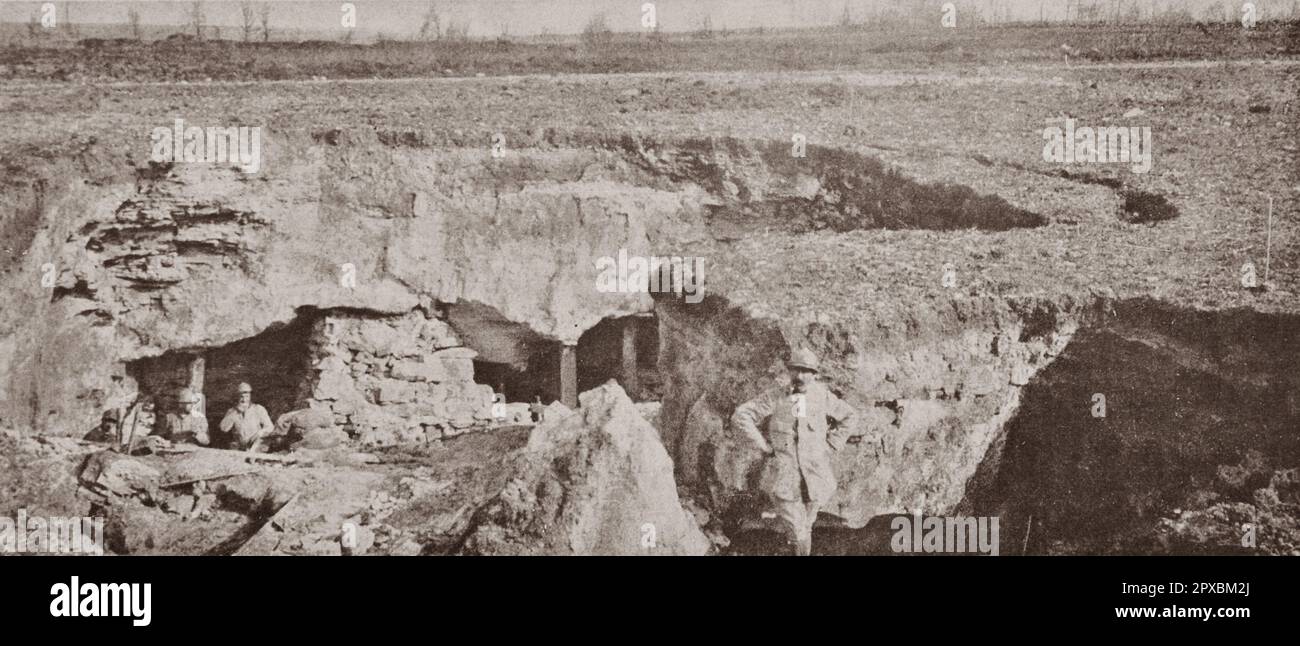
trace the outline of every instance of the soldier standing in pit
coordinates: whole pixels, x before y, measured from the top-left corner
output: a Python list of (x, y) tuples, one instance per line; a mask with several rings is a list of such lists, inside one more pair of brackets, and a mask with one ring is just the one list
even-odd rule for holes
[[(791, 383), (777, 386), (738, 407), (731, 419), (732, 427), (747, 436), (767, 457), (760, 486), (769, 497), (778, 516), (784, 523), (796, 546), (796, 554), (804, 556), (811, 554), (811, 531), (819, 510), (834, 494), (837, 487), (830, 455), (844, 446), (852, 432), (848, 424), (855, 410), (816, 380), (819, 369), (818, 359), (810, 350), (798, 349), (787, 363)], [(766, 422), (767, 438), (758, 428)]]
[(258, 452), (261, 448), (261, 439), (272, 432), (274, 427), (264, 406), (252, 403), (251, 395), (252, 389), (248, 383), (240, 383), (238, 387), (239, 400), (235, 407), (229, 409), (220, 424), (220, 429), (225, 436), (231, 449)]

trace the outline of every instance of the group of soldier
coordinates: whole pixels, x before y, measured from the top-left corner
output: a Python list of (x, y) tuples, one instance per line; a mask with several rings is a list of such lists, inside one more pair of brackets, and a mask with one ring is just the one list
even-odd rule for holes
[(238, 385), (238, 402), (225, 413), (216, 432), (210, 432), (208, 420), (201, 404), (202, 396), (187, 388), (177, 393), (178, 410), (165, 416), (160, 424), (154, 416), (151, 402), (138, 402), (129, 409), (125, 418), (116, 408), (105, 411), (98, 426), (85, 436), (86, 440), (113, 444), (132, 453), (156, 445), (159, 439), (169, 442), (256, 452), (263, 450), (265, 438), (275, 429), (264, 406), (252, 402), (252, 388), (247, 382)]
[[(836, 492), (836, 480), (832, 465), (832, 454), (843, 448), (852, 433), (853, 409), (818, 380), (819, 360), (811, 351), (796, 350), (787, 363), (789, 379), (739, 406), (731, 418), (732, 428), (750, 441), (766, 457), (759, 488), (767, 495), (797, 555), (809, 555), (812, 544), (812, 529), (820, 509)], [(262, 451), (263, 441), (274, 428), (265, 407), (252, 402), (252, 388), (246, 382), (238, 385), (238, 403), (227, 411), (219, 425), (219, 433), (210, 434), (206, 417), (200, 407), (200, 396), (186, 389), (178, 398), (181, 409), (136, 442), (134, 420), (128, 432), (116, 409), (105, 412), (101, 425), (85, 439), (117, 443), (133, 453), (139, 445), (147, 445), (149, 437), (161, 437), (168, 441), (248, 451)], [(538, 396), (529, 408), (535, 422), (540, 420), (545, 410)]]

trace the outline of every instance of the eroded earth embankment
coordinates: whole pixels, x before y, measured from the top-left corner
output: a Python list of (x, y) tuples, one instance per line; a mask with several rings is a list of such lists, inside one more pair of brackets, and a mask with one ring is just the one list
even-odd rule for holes
[[(753, 484), (759, 458), (724, 423), (735, 406), (770, 383), (791, 348), (806, 345), (825, 358), (824, 379), (859, 411), (859, 435), (835, 460), (841, 486), (822, 520), (862, 552), (875, 519), (895, 513), (998, 512), (1027, 552), (1229, 550), (1234, 523), (1267, 523), (1258, 540), (1277, 553), (1294, 549), (1295, 447), (1294, 317), (1243, 312), (1208, 313), (1083, 289), (1023, 295), (948, 290), (943, 296), (843, 299), (819, 293), (815, 268), (792, 266), (782, 288), (756, 292), (729, 275), (709, 280), (751, 233), (854, 247), (863, 231), (917, 231), (1009, 236), (1049, 224), (1049, 217), (966, 187), (917, 182), (862, 155), (812, 145), (798, 158), (787, 143), (561, 134), (550, 130), (508, 135), (528, 144), (498, 158), (449, 134), (333, 130), (268, 137), (259, 175), (217, 165), (126, 163), (92, 142), (66, 155), (11, 160), (5, 187), (3, 286), (10, 297), (0, 318), (0, 419), (24, 435), (83, 435), (104, 410), (151, 398), (166, 409), (177, 386), (198, 385), (219, 414), (235, 382), (253, 380), (273, 416), (306, 409), (366, 448), (436, 446), (485, 441), (472, 431), (494, 420), (492, 389), (499, 377), (512, 401), (558, 397), (565, 348), (576, 348), (580, 384), (621, 377), (590, 334), (608, 321), (654, 316), (650, 387), (633, 398), (662, 400), (657, 435), (672, 462), (653, 457), (656, 447), (599, 440), (602, 418), (526, 442), (537, 460), (484, 475), (520, 445), (485, 449), (448, 480), (476, 492), (442, 515), (446, 526), (401, 538), (401, 553), (636, 552), (645, 548), (644, 522), (668, 552), (701, 553), (700, 524), (719, 550), (744, 551), (759, 510)], [(702, 303), (675, 296), (601, 291), (599, 260), (630, 255), (706, 257)], [(592, 485), (552, 455), (590, 455), (591, 443), (639, 458), (600, 470), (614, 485)], [(284, 484), (274, 496), (244, 496), (262, 507), (235, 511), (265, 523), (294, 487)], [(580, 514), (562, 508), (578, 489), (601, 500)], [(620, 411), (625, 401), (599, 388), (583, 396)], [(558, 518), (579, 530), (558, 539), (549, 528)], [(1093, 416), (1094, 393), (1106, 395), (1106, 416)], [(354, 473), (360, 489), (381, 488), (365, 474)], [(413, 493), (401, 513), (421, 518)], [(641, 506), (662, 520), (635, 522)], [(315, 542), (332, 540), (328, 526), (310, 535)], [(436, 451), (419, 459), (453, 459)]]
[(749, 318), (718, 300), (713, 308), (661, 307), (665, 395), (660, 427), (692, 496), (718, 512), (716, 528), (734, 541), (734, 552), (768, 553), (776, 526), (758, 521), (763, 499), (755, 494), (762, 459), (757, 450), (726, 427), (731, 411), (782, 371), (780, 359), (795, 344), (817, 348), (828, 359), (823, 370), (832, 388), (864, 415), (863, 434), (835, 456), (840, 488), (824, 512), (820, 551), (827, 553), (889, 553), (889, 520), (897, 514), (1001, 516), (1002, 553), (1292, 553), (1297, 545), (1297, 435), (1297, 317), (1246, 311), (1204, 312), (1173, 307), (1148, 299), (1052, 303), (985, 300), (950, 306), (912, 308), (903, 318), (864, 316), (853, 326), (814, 326), (793, 339), (779, 320)]

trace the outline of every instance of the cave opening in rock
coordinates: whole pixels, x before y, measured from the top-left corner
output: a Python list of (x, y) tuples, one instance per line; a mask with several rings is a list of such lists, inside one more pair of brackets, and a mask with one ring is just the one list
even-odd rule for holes
[(447, 319), (467, 346), (478, 352), (474, 362), (474, 381), (504, 393), (507, 402), (532, 402), (537, 395), (545, 405), (558, 400), (570, 406), (576, 406), (577, 394), (596, 387), (611, 379), (616, 380), (635, 401), (658, 400), (660, 388), (657, 370), (658, 344), (657, 324), (652, 314), (606, 318), (582, 334), (575, 345), (569, 345), (540, 335), (524, 324), (509, 320), (495, 308), (473, 303), (448, 305)]
[(613, 379), (619, 383), (633, 401), (656, 401), (661, 399), (657, 367), (658, 353), (658, 326), (652, 314), (604, 319), (580, 336), (577, 349), (577, 378), (579, 391), (584, 392)]
[(206, 412), (211, 426), (215, 428), (226, 411), (235, 405), (238, 399), (237, 388), (242, 381), (253, 387), (253, 401), (265, 407), (272, 420), (283, 414), (301, 407), (309, 395), (306, 386), (310, 363), (308, 351), (308, 341), (313, 319), (306, 317), (297, 317), (287, 325), (269, 330), (256, 336), (212, 349), (207, 353), (204, 392), (208, 408)]
[(576, 408), (577, 394), (615, 378), (635, 400), (657, 399), (660, 387), (657, 375), (658, 331), (653, 316), (628, 316), (602, 320), (571, 344), (539, 334), (528, 325), (510, 320), (492, 306), (458, 302), (399, 314), (347, 309), (302, 308), (290, 323), (276, 325), (257, 335), (215, 347), (179, 349), (128, 363), (127, 371), (136, 381), (140, 395), (157, 403), (159, 416), (182, 412), (178, 400), (183, 389), (202, 394), (205, 414), (216, 446), (224, 444), (216, 431), (224, 414), (238, 402), (237, 385), (246, 382), (253, 388), (253, 401), (265, 407), (273, 422), (293, 411), (284, 430), (335, 427), (365, 445), (382, 446), (442, 440), (493, 422), (493, 392), (504, 393), (507, 402), (559, 401)]
[(1055, 554), (1156, 553), (1255, 553), (1255, 547), (1244, 545), (1247, 529), (1284, 515), (1281, 508), (1300, 504), (1300, 438), (1294, 432), (1300, 419), (1300, 378), (1294, 374), (1300, 325), (1259, 315), (1161, 315), (1078, 332), (1063, 354), (1025, 387), (1020, 409), (990, 450), (962, 505), (978, 515), (1001, 515), (1004, 553)]
[(564, 398), (561, 369), (564, 346), (558, 341), (539, 334), (527, 325), (511, 320), (494, 307), (477, 303), (456, 303), (446, 307), (448, 322), (465, 344), (477, 353), (473, 361), (473, 378), (476, 383), (489, 386), (496, 392), (504, 392), (507, 402), (532, 402), (535, 395), (547, 404)]
[(509, 363), (480, 360), (474, 360), (475, 382), (492, 387), (494, 392), (503, 394), (506, 402), (532, 402), (535, 396), (540, 397), (543, 404), (559, 400), (561, 396), (559, 382), (559, 356), (560, 346), (557, 342), (548, 344), (539, 344), (524, 366), (517, 367)]
[(136, 360), (127, 364), (127, 373), (136, 380), (140, 395), (153, 401), (160, 416), (181, 411), (177, 396), (186, 388), (203, 395), (202, 404), (211, 429), (217, 429), (223, 414), (237, 403), (237, 386), (246, 381), (253, 389), (253, 401), (264, 406), (272, 419), (302, 406), (309, 395), (308, 379), (310, 367), (308, 343), (313, 321), (311, 316), (299, 316), (289, 323), (273, 327), (257, 335), (217, 347), (168, 351), (160, 356)]

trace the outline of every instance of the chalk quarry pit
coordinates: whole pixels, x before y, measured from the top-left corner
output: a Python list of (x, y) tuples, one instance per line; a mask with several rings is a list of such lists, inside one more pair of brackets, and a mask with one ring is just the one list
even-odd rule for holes
[[(30, 160), (4, 186), (4, 287), (11, 296), (0, 316), (0, 418), (10, 430), (11, 460), (92, 428), (103, 410), (151, 397), (166, 409), (201, 361), (210, 420), (230, 405), (233, 384), (250, 380), (273, 416), (311, 408), (377, 462), (318, 461), (311, 468), (266, 467), (218, 485), (215, 517), (191, 518), (202, 495), (126, 489), (91, 503), (116, 510), (115, 551), (138, 553), (338, 553), (339, 526), (359, 524), (371, 553), (644, 553), (646, 522), (658, 528), (653, 549), (672, 554), (779, 552), (754, 490), (760, 455), (726, 427), (732, 410), (781, 375), (781, 362), (793, 347), (808, 346), (824, 357), (826, 383), (858, 410), (858, 436), (835, 458), (840, 488), (820, 519), (817, 552), (888, 553), (885, 520), (900, 513), (1000, 515), (1004, 553), (1221, 553), (1237, 551), (1241, 525), (1257, 524), (1259, 547), (1277, 554), (1297, 548), (1300, 318), (1245, 310), (1202, 312), (1150, 298), (1099, 291), (1016, 295), (944, 290), (845, 298), (817, 283), (817, 268), (794, 262), (798, 249), (852, 248), (866, 235), (1009, 236), (1052, 224), (1049, 218), (972, 188), (917, 181), (863, 154), (816, 146), (797, 159), (786, 142), (541, 132), (503, 158), (446, 134), (358, 129), (273, 134), (266, 139), (262, 175), (208, 165), (122, 164), (92, 144), (70, 158)], [(641, 256), (695, 256), (706, 261), (703, 301), (691, 304), (672, 294), (598, 292), (598, 259), (623, 252)], [(580, 407), (553, 405), (545, 422), (491, 429), (493, 389), (502, 387), (515, 415), (536, 394), (549, 403), (582, 392)], [(53, 495), (73, 489), (82, 454), (65, 446), (42, 464)], [(793, 262), (780, 289), (743, 283), (746, 265)], [(162, 481), (185, 475), (175, 460), (146, 464)], [(199, 523), (215, 524), (217, 543), (203, 543)], [(318, 489), (282, 512), (293, 491)], [(83, 513), (85, 501), (68, 494), (62, 503)], [(1093, 414), (1097, 393), (1105, 395), (1105, 416)], [(568, 361), (577, 384), (563, 383)]]

